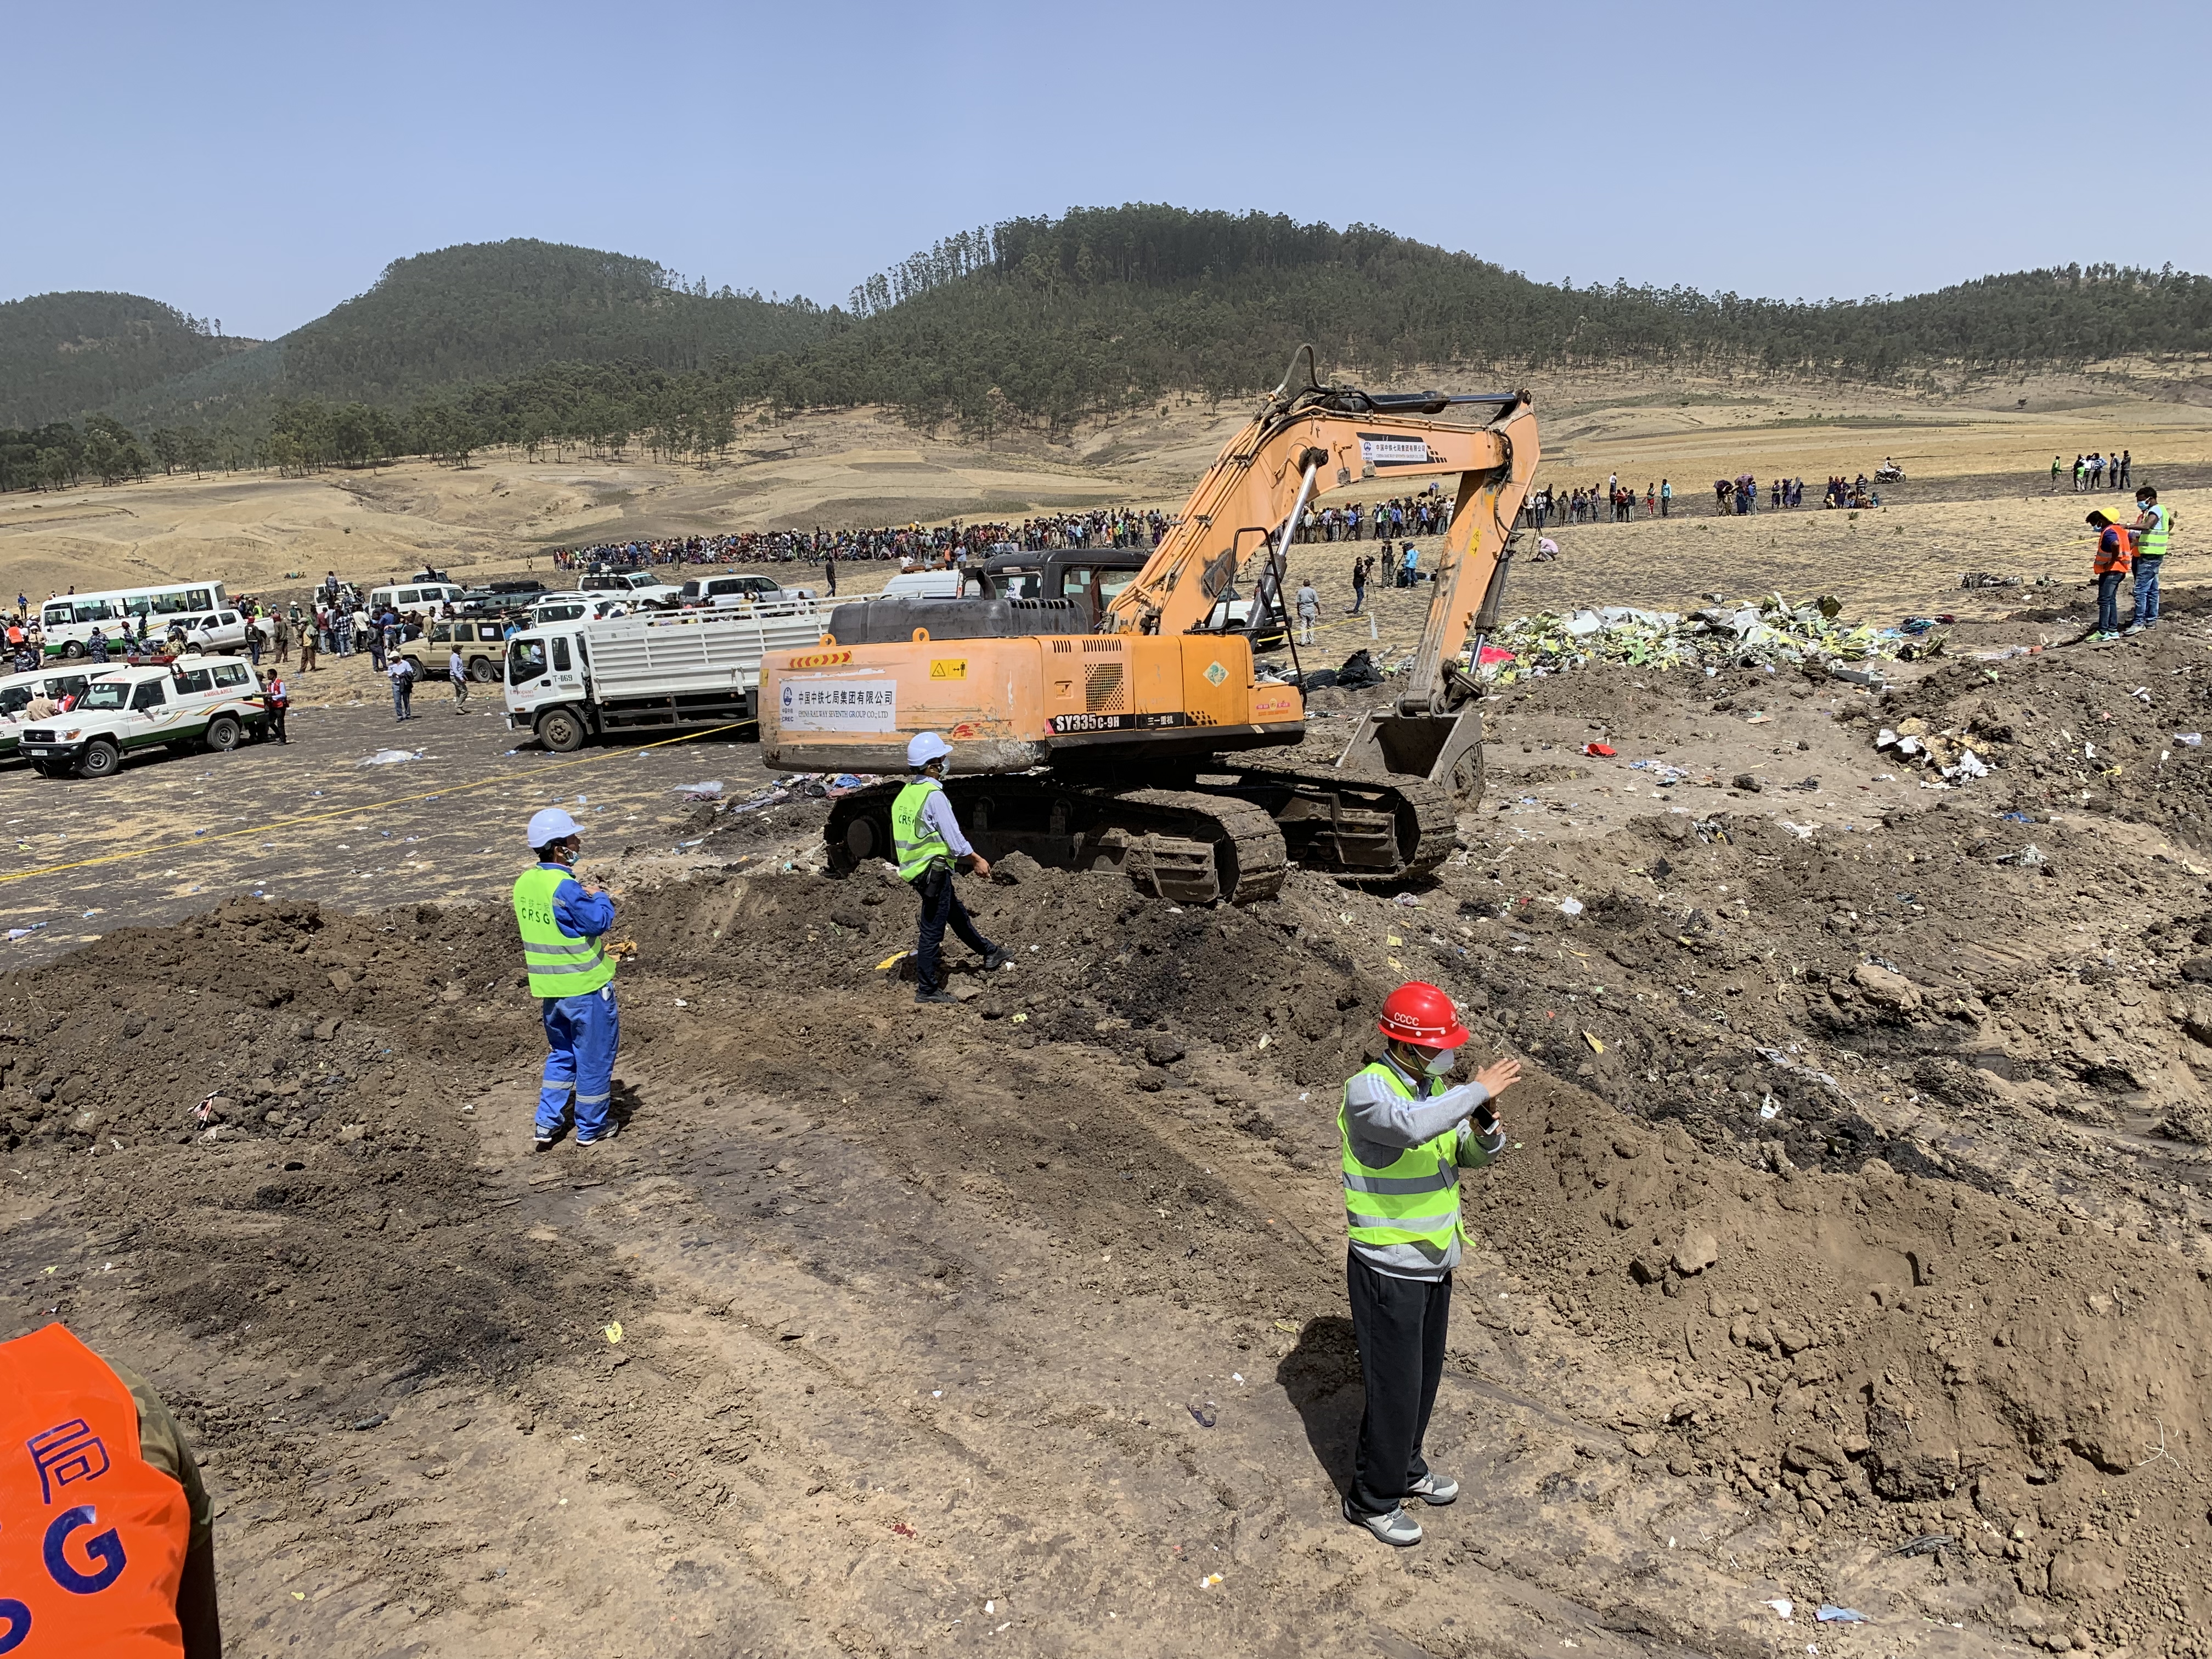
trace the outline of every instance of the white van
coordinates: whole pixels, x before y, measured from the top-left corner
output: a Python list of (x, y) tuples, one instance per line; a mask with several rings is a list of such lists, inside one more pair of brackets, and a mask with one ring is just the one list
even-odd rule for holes
[(404, 616), (411, 611), (428, 615), (450, 604), (459, 605), (465, 591), (459, 584), (427, 580), (373, 588), (368, 595), (367, 607), (371, 617), (380, 616), (387, 608)]
[(184, 656), (168, 665), (115, 668), (95, 673), (71, 710), (21, 729), (18, 748), (40, 775), (107, 778), (120, 770), (125, 753), (162, 744), (184, 752), (199, 746), (227, 751), (265, 729), (269, 709), (252, 666), (237, 659)]
[(58, 702), (66, 697), (81, 696), (94, 676), (106, 671), (94, 665), (88, 671), (76, 669), (46, 669), (0, 677), (0, 758), (17, 754), (25, 708), (36, 698), (45, 697)]

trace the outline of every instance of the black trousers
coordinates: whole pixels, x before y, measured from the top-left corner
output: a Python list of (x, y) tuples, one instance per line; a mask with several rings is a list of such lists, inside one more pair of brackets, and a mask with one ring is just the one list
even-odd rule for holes
[(942, 941), (948, 924), (960, 939), (980, 956), (988, 956), (993, 947), (977, 931), (957, 894), (951, 872), (939, 866), (915, 879), (914, 885), (921, 900), (916, 960), (918, 988), (924, 992), (942, 989), (945, 981), (942, 962)]
[(1365, 1400), (1349, 1504), (1355, 1514), (1387, 1514), (1428, 1470), (1422, 1449), (1445, 1357), (1452, 1279), (1416, 1280), (1381, 1273), (1347, 1251), (1347, 1285), (1355, 1338), (1364, 1381)]

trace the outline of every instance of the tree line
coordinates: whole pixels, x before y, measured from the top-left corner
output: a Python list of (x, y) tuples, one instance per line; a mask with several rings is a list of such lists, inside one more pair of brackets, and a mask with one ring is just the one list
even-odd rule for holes
[(266, 465), (297, 471), (419, 456), (456, 462), (493, 445), (707, 459), (728, 452), (744, 425), (806, 410), (880, 404), (920, 424), (1054, 428), (1184, 392), (1228, 399), (1271, 386), (1298, 344), (1311, 342), (1328, 368), (1385, 386), (1413, 369), (1450, 364), (1468, 380), (1580, 366), (1741, 367), (1814, 377), (1909, 383), (1942, 369), (2002, 373), (2133, 356), (2212, 350), (2212, 279), (2166, 270), (2076, 265), (1982, 278), (1925, 295), (1808, 303), (1644, 286), (1535, 283), (1502, 266), (1356, 224), (1341, 230), (1265, 213), (1231, 214), (1140, 204), (1008, 221), (951, 237), (857, 287), (846, 308), (690, 286), (651, 262), (533, 241), (478, 245), (398, 262), (368, 295), (283, 341), (283, 373), (268, 396), (187, 405), (131, 431), (108, 417), (0, 434), (0, 489), (24, 489), (189, 467)]

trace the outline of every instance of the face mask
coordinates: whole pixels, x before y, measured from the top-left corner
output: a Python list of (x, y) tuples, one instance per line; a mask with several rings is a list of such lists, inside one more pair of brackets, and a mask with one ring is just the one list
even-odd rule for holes
[(1435, 1052), (1428, 1059), (1424, 1068), (1429, 1076), (1439, 1078), (1448, 1075), (1455, 1066), (1457, 1050), (1447, 1048)]

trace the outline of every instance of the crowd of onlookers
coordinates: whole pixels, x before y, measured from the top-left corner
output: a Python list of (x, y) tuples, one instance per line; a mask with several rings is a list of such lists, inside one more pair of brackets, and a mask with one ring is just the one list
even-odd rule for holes
[(555, 568), (578, 572), (595, 568), (629, 569), (658, 566), (838, 561), (890, 561), (909, 566), (947, 563), (957, 554), (979, 555), (1009, 547), (1030, 552), (1060, 548), (1150, 549), (1163, 538), (1174, 518), (1158, 509), (1112, 507), (1010, 521), (837, 530), (778, 530), (668, 538), (554, 550)]

